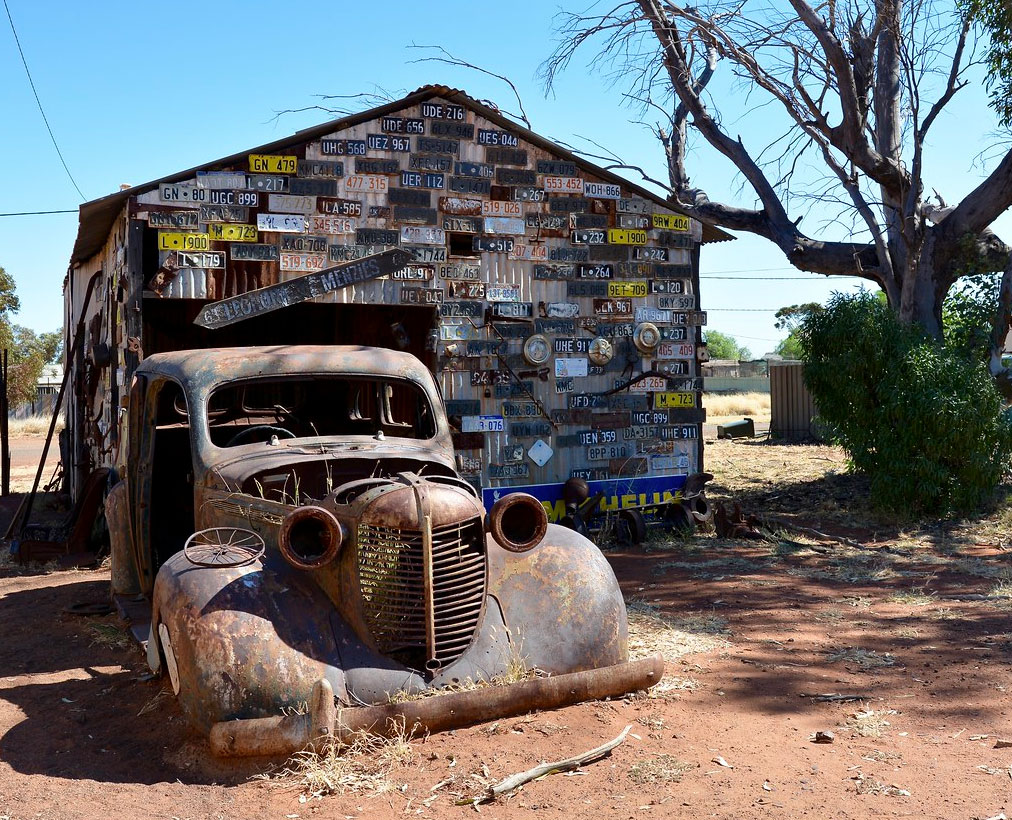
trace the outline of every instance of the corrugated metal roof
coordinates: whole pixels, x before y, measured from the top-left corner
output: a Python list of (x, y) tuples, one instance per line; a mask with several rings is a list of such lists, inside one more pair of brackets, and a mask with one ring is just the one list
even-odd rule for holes
[[(293, 135), (120, 191), (80, 205), (79, 229), (70, 261), (72, 265), (85, 261), (101, 250), (116, 218), (128, 198), (157, 188), (160, 184), (174, 182), (193, 177), (196, 172), (244, 162), (249, 153), (273, 153), (295, 143), (307, 142), (330, 133), (418, 104), (434, 97), (438, 97), (463, 105), (479, 115), (516, 134), (527, 142), (559, 155), (598, 176), (624, 186), (666, 208), (678, 211), (676, 206), (646, 189), (592, 163), (563, 147), (518, 124), (487, 105), (476, 100), (460, 90), (441, 85), (425, 85), (403, 98), (362, 112), (298, 131)], [(702, 242), (729, 241), (735, 237), (718, 228), (703, 225)]]

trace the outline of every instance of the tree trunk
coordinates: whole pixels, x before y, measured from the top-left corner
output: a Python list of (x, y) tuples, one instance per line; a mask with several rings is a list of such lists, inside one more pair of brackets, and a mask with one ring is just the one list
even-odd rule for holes
[(898, 314), (900, 321), (908, 324), (919, 323), (927, 333), (939, 341), (943, 338), (942, 325), (942, 306), (947, 290), (936, 286), (936, 270), (935, 237), (929, 233), (925, 238), (919, 254), (910, 256), (903, 278)]

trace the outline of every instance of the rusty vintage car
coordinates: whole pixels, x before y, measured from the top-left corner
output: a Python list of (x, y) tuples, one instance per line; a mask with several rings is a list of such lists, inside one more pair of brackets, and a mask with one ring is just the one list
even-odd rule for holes
[[(214, 752), (227, 755), (282, 753), (361, 729), (381, 732), (397, 717), (432, 731), (647, 687), (663, 673), (660, 659), (628, 663), (626, 609), (613, 572), (596, 545), (571, 530), (550, 524), (540, 501), (521, 493), (504, 495), (486, 515), (477, 492), (456, 473), (451, 432), (432, 373), (410, 354), (375, 348), (290, 346), (196, 350), (153, 355), (140, 364), (130, 391), (124, 476), (109, 498), (114, 594), (143, 596), (152, 603), (147, 657), (154, 671), (165, 670), (187, 720), (210, 735)], [(402, 696), (468, 681), (520, 681), (416, 700)]]

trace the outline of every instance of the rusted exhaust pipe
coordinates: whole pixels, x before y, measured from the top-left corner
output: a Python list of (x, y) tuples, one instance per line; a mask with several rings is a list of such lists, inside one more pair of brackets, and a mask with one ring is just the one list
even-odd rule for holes
[(403, 703), (335, 710), (332, 691), (328, 682), (322, 679), (314, 686), (310, 714), (218, 722), (210, 731), (210, 750), (218, 756), (288, 755), (305, 748), (312, 742), (318, 749), (330, 742), (344, 743), (359, 733), (387, 736), (398, 732), (433, 733), (469, 726), (480, 722), (520, 715), (535, 710), (547, 710), (649, 688), (660, 681), (664, 670), (664, 659), (657, 654), (649, 658), (603, 668), (536, 679), (506, 686), (491, 686)]

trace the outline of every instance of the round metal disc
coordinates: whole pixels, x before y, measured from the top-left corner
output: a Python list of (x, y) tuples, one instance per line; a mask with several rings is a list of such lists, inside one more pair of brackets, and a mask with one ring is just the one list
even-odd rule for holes
[(217, 568), (244, 566), (255, 561), (264, 554), (265, 546), (264, 539), (256, 532), (242, 528), (230, 527), (216, 527), (197, 531), (187, 539), (183, 551), (186, 558), (195, 565), (199, 566)]

